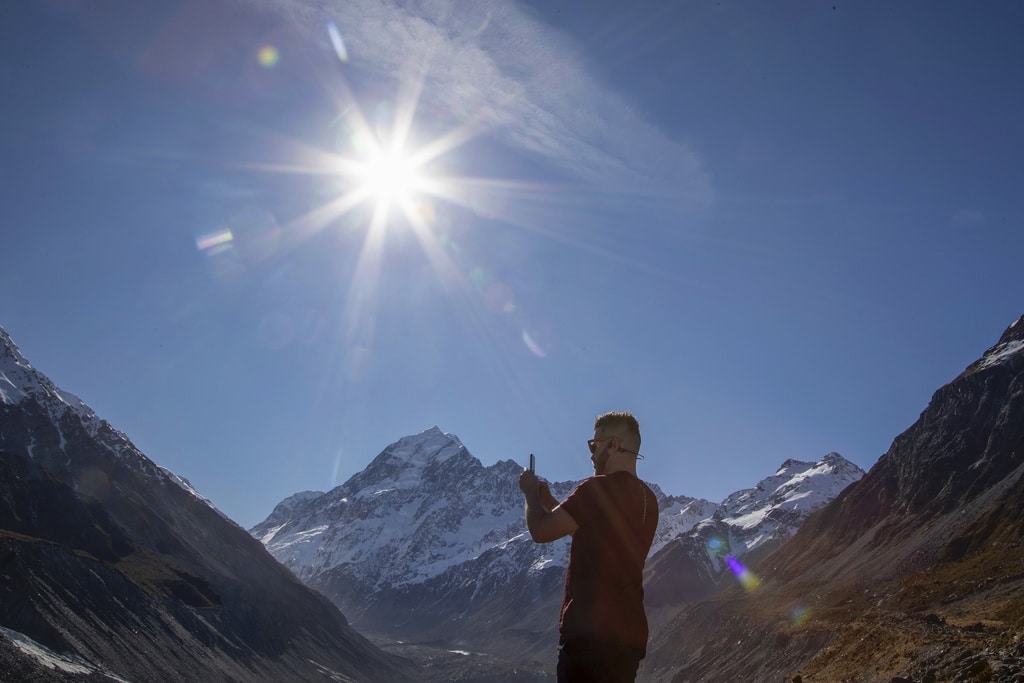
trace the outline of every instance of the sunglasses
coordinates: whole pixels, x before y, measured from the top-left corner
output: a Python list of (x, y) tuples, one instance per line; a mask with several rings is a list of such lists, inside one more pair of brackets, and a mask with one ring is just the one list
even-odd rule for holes
[[(600, 437), (587, 440), (587, 445), (592, 455), (596, 451), (597, 445), (605, 441), (611, 440), (617, 437), (613, 436), (609, 436), (605, 437)], [(643, 456), (639, 453), (635, 451), (631, 451), (620, 447), (621, 450), (634, 455), (639, 459), (643, 459)]]

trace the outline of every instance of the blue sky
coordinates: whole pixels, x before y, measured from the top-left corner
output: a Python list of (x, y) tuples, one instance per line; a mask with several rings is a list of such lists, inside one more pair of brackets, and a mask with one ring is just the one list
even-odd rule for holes
[[(770, 474), (787, 458), (815, 460), (833, 450), (868, 469), (924, 409), (932, 393), (982, 354), (1024, 310), (1020, 262), (1024, 247), (1024, 90), (1020, 89), (1022, 8), (1016, 3), (840, 2), (307, 2), (298, 1), (64, 2), (38, 0), (0, 8), (0, 208), (0, 321), (32, 364), (128, 435), (151, 459), (186, 478), (226, 514), (248, 528), (291, 493), (340, 485), (395, 439), (436, 425), (457, 435), (484, 464), (536, 454), (542, 477), (579, 479), (591, 472), (585, 442), (597, 413), (627, 408), (641, 419), (646, 457), (638, 471), (668, 492), (717, 500)], [(355, 201), (366, 179), (345, 166), (405, 132), (404, 155), (418, 155), (421, 186), (409, 196), (410, 219), (399, 202)]]

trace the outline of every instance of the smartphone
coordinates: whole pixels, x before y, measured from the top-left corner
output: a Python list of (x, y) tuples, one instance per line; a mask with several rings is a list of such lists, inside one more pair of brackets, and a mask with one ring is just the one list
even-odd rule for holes
[(535, 473), (535, 457), (533, 453), (531, 453), (529, 457), (529, 469), (531, 473)]

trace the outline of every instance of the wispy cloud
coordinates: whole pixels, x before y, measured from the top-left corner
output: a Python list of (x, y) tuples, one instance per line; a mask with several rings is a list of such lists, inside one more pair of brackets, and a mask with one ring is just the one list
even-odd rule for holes
[(421, 105), (433, 111), (445, 111), (458, 123), (470, 121), (482, 127), (503, 144), (552, 164), (589, 185), (678, 202), (697, 208), (709, 205), (715, 201), (712, 179), (693, 150), (649, 122), (639, 110), (609, 84), (598, 79), (571, 38), (545, 24), (513, 3), (499, 1), (460, 3), (438, 1), (403, 4), (378, 0), (346, 0), (321, 5), (303, 1), (269, 0), (330, 50), (327, 27), (333, 21), (344, 40), (352, 68), (422, 82)]

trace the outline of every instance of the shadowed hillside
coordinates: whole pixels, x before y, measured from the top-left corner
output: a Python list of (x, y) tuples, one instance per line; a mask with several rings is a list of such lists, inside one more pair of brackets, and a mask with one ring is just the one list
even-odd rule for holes
[[(31, 367), (0, 328), (0, 597), (0, 627), (9, 630), (0, 644), (0, 656), (10, 664), (0, 675), (32, 680), (37, 666), (18, 653), (47, 650), (71, 663), (65, 676), (113, 676), (134, 681), (404, 680), (407, 676), (404, 661), (381, 652), (349, 627), (344, 617), (331, 603), (302, 584), (267, 553), (263, 546), (192, 491), (186, 482), (150, 462), (125, 436), (100, 419), (79, 399), (61, 390)], [(47, 677), (64, 676), (55, 669)]]

